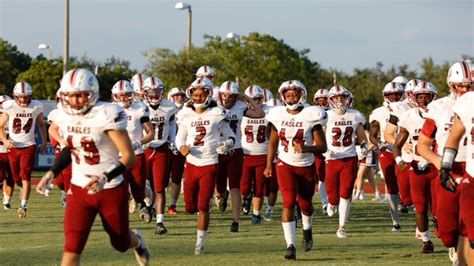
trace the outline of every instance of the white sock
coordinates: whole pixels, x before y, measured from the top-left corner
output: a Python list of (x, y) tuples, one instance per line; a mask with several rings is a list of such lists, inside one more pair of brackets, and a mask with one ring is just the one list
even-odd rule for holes
[(429, 231), (424, 231), (426, 232), (420, 232), (421, 238), (422, 236), (422, 241), (425, 242), (430, 241)]
[(3, 196), (3, 204), (8, 204), (10, 202), (10, 198), (4, 191)]
[(313, 215), (309, 216), (307, 216), (303, 214), (302, 213), (302, 218), (303, 230), (308, 230), (312, 228)]
[(21, 199), (21, 208), (26, 208), (27, 206), (27, 200), (23, 199)]
[(325, 182), (320, 181), (318, 185), (318, 189), (320, 194), (320, 200), (323, 205), (328, 203), (327, 195), (325, 186)]
[(162, 223), (164, 218), (164, 214), (158, 214), (156, 215), (157, 223)]
[(266, 207), (266, 211), (267, 213), (271, 213), (272, 211), (273, 206), (271, 206), (267, 205)]
[(253, 214), (258, 216), (259, 214), (260, 216), (260, 210), (254, 209), (253, 210)]
[(198, 246), (198, 245), (202, 247), (203, 247), (207, 232), (207, 230), (199, 230), (198, 228), (197, 233), (196, 246)]
[(291, 245), (295, 246), (296, 238), (296, 226), (295, 221), (290, 221), (292, 222), (282, 222), (282, 225), (284, 233), (285, 240), (287, 244), (287, 248), (288, 247)]
[(380, 192), (377, 188), (375, 192), (376, 197), (380, 197)]
[(389, 203), (389, 208), (392, 219), (393, 224), (399, 224), (398, 204), (399, 203), (398, 196), (397, 194), (390, 194)]
[(341, 198), (340, 197), (339, 210), (339, 225), (344, 225), (347, 223), (350, 211), (350, 204), (349, 200)]

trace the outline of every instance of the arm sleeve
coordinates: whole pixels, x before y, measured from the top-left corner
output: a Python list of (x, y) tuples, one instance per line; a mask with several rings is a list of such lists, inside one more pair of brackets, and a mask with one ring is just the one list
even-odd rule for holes
[(63, 170), (72, 162), (70, 149), (66, 147), (67, 148), (63, 148), (54, 161), (52, 167), (49, 169), (54, 173), (55, 177), (57, 175)]
[(176, 134), (176, 130), (177, 128), (175, 116), (174, 115), (170, 118), (169, 127), (169, 138), (170, 142), (175, 142)]

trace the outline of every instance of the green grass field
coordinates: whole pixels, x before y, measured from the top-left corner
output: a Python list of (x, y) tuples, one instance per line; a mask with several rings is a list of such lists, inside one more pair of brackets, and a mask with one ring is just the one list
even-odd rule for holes
[[(211, 223), (205, 245), (205, 255), (193, 256), (196, 233), (196, 215), (183, 214), (182, 194), (178, 206), (179, 215), (165, 217), (165, 223), (168, 229), (168, 234), (160, 236), (153, 234), (154, 223), (144, 224), (140, 222), (137, 213), (130, 216), (130, 228), (139, 228), (143, 233), (150, 248), (152, 256), (152, 265), (274, 265), (278, 264), (335, 265), (389, 264), (394, 265), (446, 265), (450, 264), (446, 250), (438, 239), (434, 239), (435, 254), (421, 254), (421, 241), (414, 238), (415, 225), (413, 212), (401, 216), (402, 233), (391, 233), (391, 222), (386, 203), (374, 203), (368, 199), (364, 201), (355, 201), (352, 205), (350, 219), (347, 229), (348, 239), (338, 239), (335, 234), (338, 221), (337, 217), (328, 218), (321, 215), (319, 200), (317, 193), (314, 199), (316, 210), (313, 226), (314, 246), (310, 252), (303, 252), (300, 244), (302, 236), (301, 227), (297, 229), (297, 260), (292, 262), (284, 261), (285, 243), (279, 218), (282, 204), (278, 201), (274, 214), (274, 220), (257, 225), (251, 225), (250, 216), (243, 216), (240, 225), (240, 233), (229, 233), (231, 210), (223, 214), (215, 211), (211, 214)], [(41, 197), (34, 192), (29, 202), (27, 218), (20, 220), (15, 209), (19, 206), (18, 193), (16, 189), (11, 211), (0, 210), (0, 265), (59, 265), (63, 244), (63, 209), (59, 204), (59, 190), (54, 189), (49, 197)], [(103, 231), (100, 218), (97, 218), (82, 257), (82, 264), (87, 265), (136, 265), (133, 252), (120, 253), (114, 250), (109, 243), (107, 234)]]

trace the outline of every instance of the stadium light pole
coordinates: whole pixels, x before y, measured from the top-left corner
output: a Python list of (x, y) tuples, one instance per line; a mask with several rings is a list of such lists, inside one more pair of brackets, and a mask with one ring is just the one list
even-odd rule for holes
[(69, 48), (69, 0), (64, 0), (64, 42), (63, 51), (63, 76), (68, 70)]
[(188, 10), (187, 23), (187, 35), (186, 48), (188, 53), (191, 45), (191, 38), (192, 20), (192, 14), (191, 5), (182, 2), (178, 2), (175, 6), (175, 9), (180, 10)]
[(52, 47), (47, 44), (43, 43), (42, 43), (38, 45), (38, 49), (43, 50), (48, 50), (48, 60), (51, 60), (52, 58)]

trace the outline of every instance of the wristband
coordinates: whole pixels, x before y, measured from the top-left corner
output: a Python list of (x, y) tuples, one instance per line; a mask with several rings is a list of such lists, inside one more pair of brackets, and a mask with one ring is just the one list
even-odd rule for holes
[(126, 166), (122, 163), (118, 161), (103, 173), (107, 178), (108, 182), (109, 181), (121, 174), (127, 170)]
[(441, 168), (444, 169), (451, 170), (453, 165), (454, 160), (457, 154), (457, 150), (452, 148), (444, 148), (443, 154), (441, 162)]
[(395, 159), (396, 163), (399, 164), (401, 164), (399, 163), (403, 161), (401, 157), (402, 156), (397, 156)]

